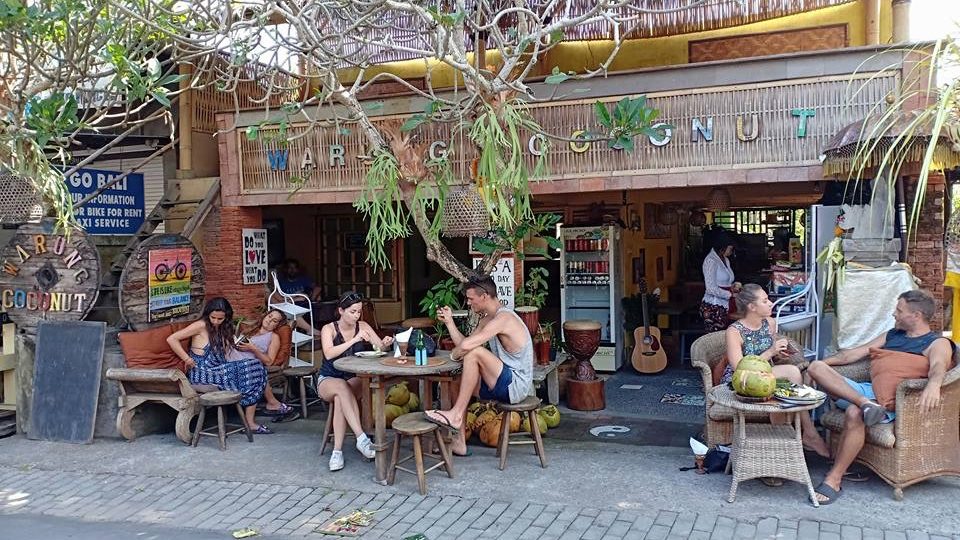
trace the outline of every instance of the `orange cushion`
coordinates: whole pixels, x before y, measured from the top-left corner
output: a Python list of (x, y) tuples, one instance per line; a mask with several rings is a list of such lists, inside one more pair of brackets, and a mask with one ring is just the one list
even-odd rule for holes
[(924, 379), (928, 377), (929, 371), (929, 359), (922, 355), (876, 348), (870, 348), (871, 366), (871, 380), (874, 393), (878, 403), (890, 411), (895, 411), (896, 390), (900, 382), (909, 379)]
[(292, 334), (293, 330), (288, 324), (284, 324), (276, 328), (275, 332), (279, 337), (280, 342), (278, 351), (274, 361), (269, 365), (279, 366), (284, 366), (290, 357), (292, 348)]
[[(174, 368), (186, 373), (184, 362), (175, 354), (166, 341), (167, 337), (191, 323), (174, 323), (160, 326), (149, 330), (132, 332), (119, 332), (119, 341), (128, 368), (166, 369)], [(189, 339), (180, 341), (185, 350), (189, 350)]]

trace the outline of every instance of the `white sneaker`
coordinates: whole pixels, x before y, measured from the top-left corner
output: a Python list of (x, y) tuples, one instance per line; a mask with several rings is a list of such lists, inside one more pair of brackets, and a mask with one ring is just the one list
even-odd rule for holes
[(342, 451), (335, 450), (331, 452), (331, 457), (329, 461), (329, 471), (336, 471), (340, 470), (344, 468), (344, 462), (343, 455)]
[(372, 446), (372, 441), (365, 434), (357, 438), (356, 448), (365, 458), (370, 459), (375, 459), (376, 453)]

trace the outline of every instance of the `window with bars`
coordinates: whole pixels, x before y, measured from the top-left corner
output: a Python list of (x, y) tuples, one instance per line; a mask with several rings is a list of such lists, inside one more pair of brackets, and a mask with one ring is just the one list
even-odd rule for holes
[(790, 236), (797, 236), (804, 239), (804, 216), (805, 212), (801, 209), (746, 209), (741, 210), (718, 212), (713, 213), (713, 223), (726, 229), (734, 231), (738, 234), (761, 234), (766, 237), (768, 246), (773, 246), (776, 232), (786, 229)]
[(399, 269), (402, 264), (402, 257), (397, 242), (390, 247), (392, 267), (384, 270), (374, 270), (367, 261), (366, 234), (366, 225), (361, 217), (356, 215), (345, 215), (341, 216), (318, 216), (319, 257), (320, 261), (319, 276), (323, 290), (338, 294), (349, 289), (353, 289), (374, 301), (399, 301)]

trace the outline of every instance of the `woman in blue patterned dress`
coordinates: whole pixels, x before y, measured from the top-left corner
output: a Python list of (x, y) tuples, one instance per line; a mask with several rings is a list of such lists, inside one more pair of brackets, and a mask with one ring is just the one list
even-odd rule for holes
[[(751, 355), (759, 356), (771, 364), (778, 358), (785, 358), (791, 354), (788, 340), (784, 338), (776, 339), (777, 324), (772, 315), (773, 304), (762, 287), (755, 284), (746, 284), (736, 296), (737, 312), (744, 314), (743, 318), (731, 324), (726, 330), (727, 359), (728, 363), (721, 379), (722, 384), (730, 382), (737, 365), (744, 356)], [(829, 457), (829, 448), (817, 432), (809, 414), (803, 413), (801, 416), (803, 444), (824, 457)], [(798, 384), (802, 383), (802, 376), (799, 368), (792, 364), (772, 365), (773, 374), (778, 378), (784, 378)], [(782, 423), (785, 415), (771, 415), (771, 422)]]
[[(216, 297), (206, 303), (201, 319), (167, 337), (167, 341), (174, 353), (184, 361), (188, 370), (187, 375), (191, 383), (215, 385), (221, 389), (241, 393), (240, 405), (244, 407), (245, 416), (244, 420), (248, 427), (256, 433), (269, 433), (270, 429), (256, 423), (254, 419), (256, 405), (263, 395), (267, 374), (264, 364), (257, 358), (232, 361), (227, 361), (227, 354), (234, 349), (235, 329), (232, 306), (225, 298)], [(189, 352), (182, 347), (181, 341), (190, 338)]]

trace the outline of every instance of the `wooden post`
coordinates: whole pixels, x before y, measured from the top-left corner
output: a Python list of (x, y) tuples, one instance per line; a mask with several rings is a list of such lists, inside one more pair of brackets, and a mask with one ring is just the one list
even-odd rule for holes
[(195, 91), (191, 88), (193, 71), (189, 64), (181, 64), (180, 69), (180, 74), (186, 76), (180, 82), (180, 88), (181, 92), (179, 108), (179, 133), (180, 145), (179, 160), (177, 178), (193, 178), (192, 163), (192, 150), (193, 114)]
[(866, 0), (865, 29), (865, 39), (867, 45), (875, 45), (880, 43), (880, 0)]
[(910, 41), (910, 10), (911, 0), (893, 0), (892, 5), (893, 33), (892, 37), (894, 43), (904, 43)]

